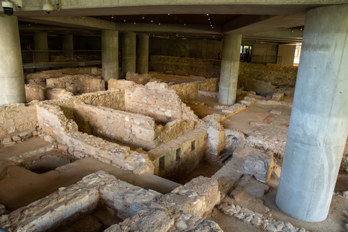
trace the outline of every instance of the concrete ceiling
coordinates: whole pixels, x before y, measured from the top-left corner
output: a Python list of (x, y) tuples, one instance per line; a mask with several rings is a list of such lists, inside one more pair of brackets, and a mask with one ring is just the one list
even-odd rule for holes
[(22, 31), (35, 30), (42, 30), (45, 25), (54, 25), (51, 29), (61, 33), (71, 30), (77, 33), (89, 30), (93, 31), (108, 30), (143, 32), (157, 34), (177, 33), (195, 36), (215, 36), (227, 33), (240, 33), (246, 38), (289, 42), (299, 41), (303, 32), (297, 29), (295, 34), (289, 32), (293, 27), (304, 26), (305, 14), (309, 9), (327, 5), (348, 3), (348, 0), (221, 0), (197, 0), (193, 1), (181, 0), (170, 1), (166, 0), (105, 0), (101, 1), (83, 0), (50, 0), (56, 9), (50, 14), (45, 14), (42, 10), (44, 0), (22, 0), (24, 6), (15, 12), (20, 21), (32, 23), (41, 27), (26, 28), (28, 24), (24, 24), (20, 27)]

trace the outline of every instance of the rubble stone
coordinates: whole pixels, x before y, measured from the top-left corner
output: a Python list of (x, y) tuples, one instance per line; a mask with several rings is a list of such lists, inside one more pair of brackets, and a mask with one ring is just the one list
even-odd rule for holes
[(284, 93), (282, 93), (276, 92), (278, 93), (274, 93), (272, 96), (272, 100), (279, 101), (283, 101), (285, 96)]
[[(303, 228), (298, 228), (294, 227), (291, 223), (282, 221), (279, 221), (274, 219), (270, 216), (265, 216), (248, 209), (249, 208), (241, 208), (240, 206), (224, 202), (217, 206), (221, 211), (227, 215), (232, 216), (244, 222), (245, 223), (252, 225), (264, 231), (274, 232), (287, 231), (294, 232), (299, 231), (304, 232), (307, 231)], [(241, 210), (236, 210), (238, 208)]]
[(245, 174), (249, 174), (255, 176), (256, 179), (262, 182), (266, 182), (270, 179), (274, 166), (274, 162), (273, 153), (271, 152), (265, 152), (254, 148), (246, 147), (244, 148), (240, 148), (234, 151), (234, 156), (245, 159), (244, 160), (243, 167), (243, 173)]
[(36, 100), (41, 101), (45, 100), (45, 88), (42, 86), (35, 84), (26, 84), (25, 86), (26, 102), (30, 102)]

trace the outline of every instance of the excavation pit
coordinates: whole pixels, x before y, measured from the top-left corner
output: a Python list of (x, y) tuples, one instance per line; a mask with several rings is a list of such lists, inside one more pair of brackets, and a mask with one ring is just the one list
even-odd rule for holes
[(23, 167), (35, 173), (40, 174), (53, 170), (61, 166), (71, 163), (72, 161), (70, 158), (63, 154), (58, 151), (50, 151), (37, 157), (26, 160), (20, 165), (23, 166)]

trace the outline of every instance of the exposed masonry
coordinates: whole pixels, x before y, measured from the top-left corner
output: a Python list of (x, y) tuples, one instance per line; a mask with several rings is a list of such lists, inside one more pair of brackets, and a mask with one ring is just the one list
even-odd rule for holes
[[(262, 64), (246, 63), (240, 62), (239, 70), (238, 83), (239, 88), (243, 88), (248, 91), (254, 91), (259, 94), (268, 94), (278, 92), (282, 92), (289, 96), (293, 96), (297, 72), (298, 67), (288, 66), (284, 66), (276, 64), (268, 64), (266, 65)], [(211, 60), (205, 59), (182, 57), (169, 56), (151, 55), (150, 70), (152, 70), (169, 74), (180, 75), (191, 75), (202, 76), (211, 78), (215, 78), (220, 76), (221, 61), (212, 59)]]
[[(123, 88), (102, 92), (91, 93), (69, 98), (36, 103), (29, 106), (19, 105), (15, 108), (19, 116), (29, 110), (33, 118), (21, 118), (25, 129), (29, 129), (30, 136), (37, 130), (48, 141), (58, 143), (60, 147), (75, 158), (79, 159), (89, 156), (104, 162), (126, 170), (130, 170), (137, 174), (144, 173), (153, 173), (165, 175), (174, 170), (183, 170), (186, 166), (195, 167), (203, 157), (206, 149), (206, 129), (203, 122), (183, 103), (174, 90), (170, 89), (167, 84), (151, 82), (143, 86), (128, 81), (116, 81), (128, 85)], [(16, 133), (21, 133), (22, 127), (15, 125), (8, 125), (4, 123), (4, 137), (11, 136), (16, 132), (16, 128), (21, 129)], [(126, 146), (121, 145), (117, 142), (136, 148), (154, 151), (147, 153), (140, 150), (135, 151)], [(159, 146), (167, 151), (159, 156), (155, 149)], [(4, 110), (5, 118), (12, 117)], [(167, 154), (175, 152), (175, 157)], [(160, 167), (159, 162), (162, 156), (163, 160)], [(175, 147), (171, 147), (173, 143), (176, 143)]]
[(248, 224), (255, 226), (263, 231), (276, 232), (286, 231), (291, 232), (306, 232), (307, 230), (303, 228), (298, 228), (294, 226), (290, 223), (273, 219), (271, 214), (265, 215), (255, 212), (247, 208), (234, 204), (223, 203), (217, 206), (223, 213), (227, 215), (232, 216)]
[(89, 68), (87, 67), (85, 68), (78, 68), (76, 69), (68, 68), (56, 70), (44, 71), (36, 73), (26, 75), (26, 83), (25, 87), (26, 97), (26, 101), (29, 102), (36, 100), (42, 101), (46, 99), (58, 99), (73, 95), (92, 92), (101, 91), (105, 90), (105, 83), (101, 76), (101, 69), (94, 67)]
[(98, 204), (105, 204), (116, 215), (122, 219), (127, 219), (119, 224), (114, 225), (104, 231), (132, 231), (136, 230), (147, 231), (172, 231), (179, 230), (202, 231), (222, 231), (215, 222), (202, 219), (201, 217), (210, 212), (220, 200), (218, 186), (217, 182), (213, 179), (202, 177), (194, 179), (185, 185), (174, 189), (171, 193), (164, 195), (152, 190), (146, 190), (119, 180), (102, 171), (85, 176), (81, 181), (66, 188), (62, 188), (46, 197), (14, 211), (7, 215), (0, 216), (0, 226), (9, 231), (27, 232), (34, 231), (38, 232), (53, 228), (75, 216), (79, 215), (87, 214), (95, 209)]

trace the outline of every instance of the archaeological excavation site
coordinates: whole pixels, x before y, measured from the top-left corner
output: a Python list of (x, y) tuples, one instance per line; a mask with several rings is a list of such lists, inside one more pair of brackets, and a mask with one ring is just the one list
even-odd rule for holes
[(348, 232), (348, 0), (331, 0), (271, 1), (261, 0), (179, 1), (157, 0), (139, 1), (1, 0), (0, 27), (0, 232), (172, 232), (176, 231), (199, 232), (283, 232)]

